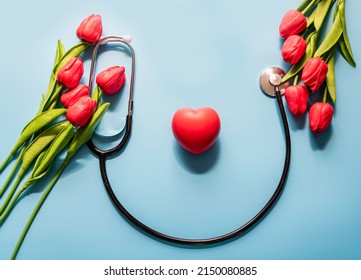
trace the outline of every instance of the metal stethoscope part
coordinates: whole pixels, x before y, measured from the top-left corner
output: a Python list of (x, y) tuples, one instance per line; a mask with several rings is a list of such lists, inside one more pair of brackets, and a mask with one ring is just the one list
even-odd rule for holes
[(282, 120), (286, 143), (286, 151), (283, 169), (279, 182), (272, 196), (260, 211), (252, 218), (247, 222), (236, 229), (223, 235), (201, 239), (189, 239), (168, 235), (158, 231), (144, 224), (127, 210), (120, 201), (113, 190), (107, 174), (106, 163), (107, 157), (115, 154), (124, 148), (130, 137), (132, 125), (133, 107), (133, 95), (135, 64), (135, 53), (129, 41), (124, 37), (110, 36), (104, 38), (97, 43), (93, 52), (89, 83), (90, 87), (92, 87), (95, 63), (98, 49), (100, 46), (109, 42), (118, 42), (127, 46), (131, 52), (132, 65), (128, 106), (128, 112), (126, 118), (125, 131), (118, 145), (110, 149), (104, 150), (99, 148), (91, 141), (88, 142), (88, 146), (93, 153), (99, 157), (100, 169), (102, 179), (107, 192), (113, 203), (123, 217), (129, 222), (142, 232), (159, 240), (169, 242), (174, 244), (193, 245), (208, 245), (231, 240), (243, 234), (260, 221), (270, 210), (277, 201), (281, 194), (285, 184), (290, 164), (291, 147), (290, 134), (287, 120), (281, 97), (281, 93), (287, 85), (281, 84), (281, 79), (284, 73), (281, 69), (274, 67), (267, 70), (261, 75), (260, 82), (261, 89), (268, 95), (276, 97)]
[[(131, 63), (132, 67), (131, 72), (130, 86), (129, 90), (128, 105), (125, 128), (125, 132), (123, 137), (119, 144), (114, 147), (110, 149), (104, 150), (97, 147), (94, 144), (91, 139), (88, 143), (88, 148), (97, 155), (98, 155), (100, 162), (104, 164), (104, 171), (106, 174), (105, 165), (105, 158), (117, 152), (122, 149), (127, 142), (129, 138), (131, 131), (132, 120), (133, 106), (133, 91), (134, 85), (135, 63), (135, 53), (133, 48), (130, 43), (131, 43), (131, 36), (125, 36), (121, 37), (117, 36), (108, 36), (103, 38), (95, 45), (92, 56), (92, 61), (90, 71), (89, 83), (89, 87), (92, 88), (95, 68), (98, 50), (100, 46), (106, 44), (110, 42), (117, 42), (126, 45), (129, 49), (131, 53)], [(102, 173), (103, 176), (103, 170)]]
[(276, 97), (276, 91), (275, 86), (278, 86), (279, 91), (281, 95), (283, 95), (285, 91), (285, 89), (289, 86), (288, 82), (282, 84), (282, 79), (285, 74), (286, 74), (281, 68), (275, 67), (271, 67), (267, 69), (261, 74), (259, 82), (261, 90), (267, 95), (271, 97)]

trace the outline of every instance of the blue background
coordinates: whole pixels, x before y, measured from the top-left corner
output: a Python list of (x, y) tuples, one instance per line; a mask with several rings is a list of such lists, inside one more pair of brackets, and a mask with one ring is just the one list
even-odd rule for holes
[[(193, 1), (189, 0), (119, 1), (35, 1), (9, 1), (3, 6), (0, 27), (2, 38), (0, 61), (1, 100), (0, 123), (1, 135), (0, 158), (4, 159), (24, 126), (35, 115), (42, 94), (46, 89), (58, 38), (69, 48), (77, 43), (75, 31), (82, 19), (92, 13), (102, 14), (105, 35), (131, 34), (136, 55), (135, 107), (133, 132), (129, 144), (121, 155), (108, 161), (109, 176), (117, 194), (128, 209), (145, 223), (168, 234), (191, 238), (219, 235), (234, 229), (258, 212), (274, 191), (280, 176), (284, 158), (284, 138), (275, 101), (261, 93), (257, 79), (264, 68), (275, 65), (288, 68), (280, 56), (281, 40), (278, 34), (278, 25), (285, 11), (298, 7), (300, 0), (258, 1)], [(359, 86), (360, 68), (351, 68), (341, 56), (336, 55), (336, 72), (338, 100), (332, 125), (323, 135), (315, 136), (309, 131), (307, 115), (297, 120), (288, 113), (293, 147), (291, 166), (286, 187), (278, 203), (259, 225), (237, 240), (216, 247), (184, 248), (162, 243), (139, 233), (119, 215), (108, 198), (101, 181), (97, 158), (84, 146), (67, 168), (41, 209), (28, 234), (18, 255), (18, 259), (361, 259), (361, 204), (361, 175), (360, 171), (361, 143), (360, 91)], [(172, 135), (170, 124), (174, 112), (181, 107), (197, 107), (210, 106), (218, 111), (222, 124), (221, 133), (214, 147), (200, 156), (191, 155), (180, 148)], [(0, 259), (8, 259), (24, 225), (41, 194), (42, 186), (37, 186), (27, 192), (6, 221), (0, 225)], [(360, 1), (346, 1), (348, 29), (356, 61), (361, 64), (361, 40), (359, 36)], [(129, 64), (127, 57), (114, 59), (104, 56), (104, 63)], [(125, 91), (114, 104), (126, 104), (127, 96)], [(122, 117), (118, 115), (108, 122), (110, 126)], [(0, 184), (5, 180), (6, 171), (0, 178)], [(109, 114), (117, 113), (113, 105)]]

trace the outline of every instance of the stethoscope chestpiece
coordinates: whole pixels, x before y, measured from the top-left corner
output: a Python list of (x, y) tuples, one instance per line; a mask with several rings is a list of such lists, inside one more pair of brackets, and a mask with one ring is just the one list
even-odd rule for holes
[(262, 92), (271, 97), (276, 97), (275, 87), (276, 88), (277, 86), (282, 96), (289, 85), (289, 82), (283, 83), (282, 85), (281, 81), (282, 79), (285, 75), (286, 74), (284, 70), (278, 67), (270, 67), (263, 71), (260, 77), (259, 82)]

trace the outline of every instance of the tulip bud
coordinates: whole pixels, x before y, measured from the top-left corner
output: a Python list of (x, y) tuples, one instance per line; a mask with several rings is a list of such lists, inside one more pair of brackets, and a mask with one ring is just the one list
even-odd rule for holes
[(302, 82), (311, 89), (312, 92), (317, 91), (315, 90), (319, 89), (326, 77), (328, 70), (328, 66), (325, 61), (324, 61), (320, 58), (310, 58), (306, 63), (303, 70), (302, 75)]
[(103, 30), (101, 16), (92, 14), (83, 20), (77, 29), (76, 32), (77, 37), (81, 40), (88, 41), (86, 42), (92, 43), (97, 42), (100, 38), (102, 34), (102, 28)]
[(89, 96), (90, 92), (90, 87), (82, 84), (80, 84), (74, 88), (67, 91), (63, 93), (60, 99), (61, 103), (67, 108), (69, 107), (79, 99), (80, 97), (85, 96)]
[(68, 108), (66, 115), (66, 117), (73, 125), (78, 126), (83, 126), (87, 124), (91, 117), (96, 107), (97, 103), (88, 96), (84, 96), (80, 98)]
[(295, 64), (301, 59), (304, 54), (306, 50), (307, 44), (306, 42), (301, 36), (297, 35), (290, 35), (285, 41), (283, 45), (281, 50), (281, 54), (285, 62), (292, 63), (290, 64)]
[(294, 116), (298, 118), (302, 116), (305, 112), (307, 108), (308, 100), (308, 91), (306, 87), (301, 85), (295, 85), (288, 87), (285, 91), (285, 98), (289, 109)]
[(328, 128), (332, 120), (333, 114), (334, 114), (334, 110), (332, 106), (330, 104), (322, 102), (317, 102), (312, 105), (310, 109), (309, 116), (309, 123), (311, 131), (315, 134), (319, 134), (321, 133)]
[(125, 72), (125, 68), (123, 67), (117, 66), (113, 66), (99, 73), (96, 78), (96, 82), (101, 89), (102, 89), (104, 93), (109, 94), (113, 94), (119, 91), (125, 83), (126, 77)]
[(81, 58), (71, 58), (59, 71), (57, 75), (57, 80), (69, 88), (73, 88), (77, 86), (84, 72), (84, 70), (83, 63)]
[(289, 10), (284, 16), (280, 24), (279, 29), (279, 34), (285, 39), (291, 35), (295, 35), (299, 34), (303, 31), (304, 31), (307, 26), (307, 20), (305, 16), (303, 14), (296, 10)]

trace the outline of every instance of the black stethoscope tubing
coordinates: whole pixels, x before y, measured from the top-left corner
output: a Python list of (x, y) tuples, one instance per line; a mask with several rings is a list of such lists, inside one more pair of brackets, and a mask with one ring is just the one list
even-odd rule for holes
[[(164, 241), (177, 244), (188, 245), (208, 245), (223, 242), (234, 238), (246, 232), (266, 215), (279, 198), (285, 185), (289, 169), (291, 153), (291, 143), (289, 127), (279, 88), (275, 85), (275, 94), (281, 117), (284, 130), (286, 149), (283, 170), (278, 184), (272, 196), (260, 211), (255, 216), (235, 230), (222, 235), (208, 238), (198, 239), (189, 239), (168, 235), (158, 231), (144, 224), (127, 210), (120, 201), (114, 192), (107, 174), (106, 163), (107, 157), (112, 155), (124, 148), (130, 138), (132, 126), (132, 114), (133, 102), (132, 93), (134, 78), (134, 51), (132, 47), (120, 37), (111, 36), (111, 39), (104, 38), (103, 41), (98, 43), (94, 49), (93, 58), (94, 62), (98, 46), (107, 42), (120, 42), (125, 44), (131, 49), (132, 55), (132, 73), (127, 118), (126, 116), (125, 132), (119, 144), (113, 148), (106, 150), (98, 149), (90, 139), (88, 146), (91, 151), (98, 156), (99, 160), (101, 177), (107, 192), (114, 205), (125, 218), (139, 230), (146, 233), (155, 238)], [(94, 65), (92, 64), (91, 74)]]

